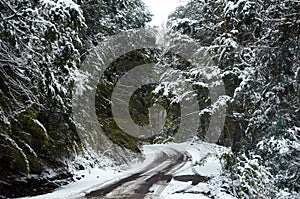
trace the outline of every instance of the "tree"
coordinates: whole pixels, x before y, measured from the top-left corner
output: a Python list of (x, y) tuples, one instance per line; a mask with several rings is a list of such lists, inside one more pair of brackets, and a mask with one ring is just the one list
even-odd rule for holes
[[(217, 1), (192, 0), (184, 7), (178, 8), (169, 18), (169, 27), (174, 31), (178, 31), (195, 39), (208, 48), (214, 57), (216, 62), (221, 70), (227, 94), (231, 96), (224, 131), (219, 143), (231, 144), (234, 155), (227, 162), (232, 173), (231, 177), (236, 181), (232, 189), (234, 194), (245, 198), (252, 197), (279, 197), (280, 190), (287, 190), (292, 198), (293, 191), (299, 192), (299, 171), (298, 167), (299, 163), (299, 110), (299, 17), (298, 9), (300, 5), (298, 1), (289, 0), (285, 1), (231, 1), (227, 0)], [(264, 176), (265, 180), (261, 185), (255, 187), (253, 183), (259, 179), (259, 175)], [(252, 165), (253, 170), (242, 170), (252, 161), (256, 161), (258, 165)], [(265, 187), (269, 187), (268, 192), (258, 191)], [(247, 178), (241, 177), (241, 174), (250, 174)]]
[[(89, 38), (97, 38), (96, 34), (101, 33), (101, 38), (134, 27), (141, 27), (149, 20), (148, 11), (143, 11), (144, 7), (141, 1), (101, 1), (101, 7), (87, 7), (81, 6), (70, 0), (65, 1), (59, 0), (26, 0), (8, 1), (0, 0), (0, 91), (1, 95), (0, 104), (0, 168), (1, 172), (0, 195), (7, 197), (14, 197), (24, 195), (38, 194), (55, 188), (59, 185), (50, 181), (60, 179), (63, 184), (71, 175), (68, 170), (68, 163), (77, 155), (88, 153), (82, 146), (71, 116), (71, 97), (72, 88), (77, 71), (84, 59), (83, 55), (89, 47)], [(100, 21), (102, 24), (101, 28), (94, 32), (88, 33), (96, 22), (96, 27)], [(57, 175), (51, 179), (43, 179), (53, 169)], [(100, 13), (95, 20), (90, 18), (94, 8), (96, 13)], [(39, 175), (39, 179), (31, 179), (30, 174)], [(32, 187), (26, 186), (31, 183), (35, 185), (36, 191), (32, 191)], [(135, 9), (136, 17), (129, 15)], [(18, 181), (14, 176), (26, 180)], [(40, 181), (45, 182), (48, 186), (44, 186)]]
[[(30, 174), (40, 174), (49, 168), (65, 170), (66, 166), (57, 158), (69, 157), (73, 152), (73, 144), (79, 141), (76, 132), (71, 131), (71, 125), (67, 117), (70, 99), (69, 88), (72, 82), (72, 74), (78, 64), (80, 56), (79, 50), (82, 46), (82, 42), (79, 37), (79, 33), (85, 28), (84, 20), (79, 6), (71, 1), (31, 1), (24, 0), (10, 2), (0, 1), (1, 13), (0, 30), (1, 40), (0, 54), (1, 64), (1, 94), (5, 100), (1, 100), (1, 163), (1, 180), (13, 183), (20, 183), (11, 178), (12, 175), (26, 176)], [(53, 116), (58, 113), (68, 126), (64, 128), (60, 126), (62, 123), (52, 120)], [(17, 189), (21, 187), (10, 187), (4, 184), (1, 189), (3, 194), (9, 194), (12, 189)], [(64, 143), (59, 143), (59, 135)], [(58, 147), (62, 151), (57, 151)], [(58, 125), (60, 128), (55, 129)]]
[(135, 29), (145, 27), (145, 24), (150, 21), (152, 16), (150, 12), (146, 9), (145, 4), (140, 0), (130, 0), (126, 1), (114, 0), (81, 0), (80, 3), (82, 9), (84, 13), (84, 17), (86, 21), (88, 28), (83, 35), (86, 40), (94, 42), (95, 45), (105, 37), (107, 36), (114, 35), (123, 31), (131, 29)]

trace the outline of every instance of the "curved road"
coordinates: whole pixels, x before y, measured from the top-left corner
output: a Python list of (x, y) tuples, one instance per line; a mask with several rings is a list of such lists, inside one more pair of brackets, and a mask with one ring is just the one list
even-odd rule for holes
[(155, 157), (154, 161), (136, 173), (131, 174), (131, 175), (111, 184), (101, 187), (97, 190), (93, 191), (85, 196), (85, 198), (99, 198), (132, 199), (155, 198), (159, 198), (159, 193), (155, 193), (151, 192), (150, 188), (154, 185), (159, 185), (162, 191), (164, 187), (173, 178), (172, 174), (172, 170), (181, 168), (185, 164), (189, 161), (191, 161), (191, 156), (186, 152), (181, 152), (175, 149), (171, 148), (163, 147), (164, 152), (162, 150), (155, 154)]

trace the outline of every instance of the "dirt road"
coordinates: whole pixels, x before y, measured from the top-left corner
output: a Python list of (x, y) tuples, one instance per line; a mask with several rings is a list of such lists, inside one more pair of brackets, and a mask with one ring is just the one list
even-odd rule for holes
[[(205, 181), (209, 180), (205, 177), (196, 175), (194, 176), (173, 176), (171, 171), (175, 171), (182, 167), (191, 160), (191, 156), (186, 152), (177, 151), (176, 149), (172, 148), (164, 148), (156, 154), (156, 158), (149, 164), (141, 170), (127, 177), (122, 178), (116, 182), (110, 184), (102, 187), (86, 195), (85, 198), (104, 198), (127, 199), (132, 199), (155, 198), (159, 198), (159, 194), (167, 184), (173, 178), (184, 181), (192, 181), (193, 184), (198, 183), (201, 181)], [(156, 185), (156, 190), (154, 191), (150, 188)]]

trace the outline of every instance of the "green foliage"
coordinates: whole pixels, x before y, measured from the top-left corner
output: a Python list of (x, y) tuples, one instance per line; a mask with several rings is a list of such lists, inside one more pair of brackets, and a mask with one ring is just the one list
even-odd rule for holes
[[(297, 158), (299, 150), (299, 138), (298, 129), (300, 125), (299, 110), (299, 57), (300, 53), (299, 48), (299, 12), (300, 6), (299, 2), (290, 0), (281, 1), (277, 0), (267, 1), (218, 1), (190, 0), (186, 6), (180, 7), (170, 16), (168, 25), (174, 32), (178, 31), (195, 39), (204, 46), (212, 53), (215, 62), (222, 71), (222, 77), (225, 84), (226, 92), (231, 98), (227, 111), (227, 115), (223, 132), (219, 140), (220, 144), (231, 145), (233, 154), (224, 156), (225, 167), (230, 173), (232, 179), (237, 180), (237, 184), (233, 183), (232, 187), (236, 196), (244, 198), (257, 198), (279, 197), (280, 189), (289, 192), (299, 192), (299, 170), (299, 158)], [(282, 154), (275, 148), (278, 147), (287, 150)], [(252, 161), (258, 161), (258, 166), (253, 166)], [(203, 120), (204, 128), (208, 126)], [(264, 146), (262, 151), (260, 146)], [(267, 191), (263, 191), (264, 186)]]
[[(96, 95), (96, 112), (99, 121), (106, 135), (115, 143), (122, 147), (130, 149), (135, 152), (140, 152), (138, 145), (139, 145), (138, 138), (129, 135), (121, 130), (115, 122), (113, 116), (111, 108), (111, 98), (113, 90), (119, 78), (123, 75), (129, 70), (136, 66), (141, 65), (147, 63), (151, 63), (155, 58), (147, 55), (152, 53), (145, 50), (140, 50), (131, 52), (119, 58), (114, 62), (111, 65), (104, 73), (104, 77), (100, 81), (97, 88)], [(138, 118), (140, 119), (143, 118), (141, 122), (146, 122), (147, 116), (140, 112), (141, 108), (138, 103), (134, 103), (134, 105), (131, 109), (133, 115), (135, 115), (134, 119)], [(141, 96), (140, 97), (141, 103), (147, 103), (147, 100)], [(142, 110), (147, 110), (147, 107), (143, 106)], [(121, 118), (125, 120), (128, 118)]]
[(29, 174), (30, 170), (28, 159), (24, 153), (17, 145), (6, 133), (2, 132), (0, 132), (1, 133), (0, 144), (1, 159), (3, 160), (1, 163), (1, 174), (3, 175), (8, 173), (3, 171), (8, 170), (14, 170), (19, 172), (17, 173), (25, 174), (25, 175)]
[(233, 165), (234, 166), (236, 162), (236, 158), (233, 153), (225, 153), (223, 154), (222, 154), (221, 158), (220, 158), (223, 164), (222, 165), (224, 169), (229, 171), (233, 173), (234, 171)]
[(145, 8), (145, 4), (140, 0), (129, 0), (125, 1), (113, 0), (81, 0), (81, 5), (86, 23), (88, 27), (87, 31), (82, 35), (95, 43), (107, 36), (113, 35), (129, 29), (135, 29), (145, 27), (145, 24), (150, 21), (152, 16), (149, 11)]
[[(74, 1), (43, 0), (39, 1), (24, 0), (10, 1), (0, 1), (0, 96), (0, 181), (14, 184), (18, 177), (26, 179), (28, 174), (41, 174), (48, 169), (58, 169), (63, 172), (67, 172), (66, 162), (70, 160), (77, 154), (84, 150), (71, 117), (72, 110), (71, 103), (71, 96), (75, 75), (83, 60), (85, 51), (89, 48), (88, 42), (95, 38), (102, 39), (107, 36), (132, 28), (143, 27), (150, 18), (149, 12), (145, 9), (144, 5), (140, 0), (124, 1), (97, 1), (98, 7), (93, 6), (96, 1), (87, 1), (81, 5), (77, 5)], [(134, 152), (139, 152), (137, 140), (116, 131), (110, 138), (124, 147), (131, 148)], [(0, 184), (0, 195), (6, 193)], [(39, 187), (42, 193), (45, 187)], [(24, 193), (20, 192), (16, 194), (20, 196)], [(59, 185), (49, 186), (49, 189)]]
[[(128, 105), (130, 114), (133, 121), (140, 126), (144, 126), (149, 124), (149, 108), (155, 104), (160, 104), (166, 111), (166, 119), (163, 130), (148, 138), (141, 137), (139, 139), (129, 135), (121, 130), (115, 122), (112, 114), (111, 105), (111, 96), (114, 88), (120, 77), (122, 77), (126, 72), (135, 67), (142, 64), (159, 62), (161, 64), (162, 60), (157, 59), (162, 53), (156, 50), (150, 50), (144, 49), (131, 52), (121, 57), (112, 63), (104, 73), (104, 76), (98, 85), (96, 95), (96, 112), (99, 120), (106, 135), (119, 145), (125, 147), (134, 151), (138, 150), (137, 146), (139, 142), (156, 143), (165, 143), (173, 141), (176, 133), (177, 133), (180, 119), (180, 103), (172, 103), (170, 96), (163, 96), (161, 92), (156, 93), (153, 89), (158, 86), (154, 84), (149, 85), (145, 85), (137, 89), (132, 95)], [(120, 118), (125, 121), (131, 118)], [(131, 140), (131, 142), (125, 142), (125, 140)]]
[(230, 174), (233, 181), (234, 186), (233, 190), (231, 190), (234, 194), (240, 198), (274, 198), (278, 190), (274, 185), (273, 181), (274, 179), (267, 167), (263, 165), (261, 157), (257, 155), (252, 154), (248, 155), (249, 158), (244, 154), (236, 158), (235, 163), (232, 162), (232, 158), (234, 158), (232, 154), (228, 154), (223, 157), (227, 161), (225, 167), (230, 166)]
[(194, 166), (199, 165), (197, 166), (202, 166), (207, 162), (209, 158), (214, 157), (218, 156), (217, 155), (212, 153), (207, 153), (204, 157), (199, 160), (198, 160), (194, 162)]

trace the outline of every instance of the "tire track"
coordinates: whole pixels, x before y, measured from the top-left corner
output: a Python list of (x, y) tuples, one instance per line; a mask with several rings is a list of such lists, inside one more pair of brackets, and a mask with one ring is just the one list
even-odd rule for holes
[(133, 199), (142, 199), (151, 194), (149, 190), (155, 184), (163, 181), (167, 183), (170, 182), (173, 176), (167, 173), (176, 167), (177, 168), (181, 168), (186, 162), (190, 161), (190, 156), (187, 152), (183, 153), (174, 149), (170, 148), (166, 148), (167, 152), (162, 151), (157, 155), (161, 155), (144, 169), (141, 171), (124, 178), (116, 182), (101, 188), (97, 190), (93, 191), (85, 196), (87, 198), (100, 198)]

